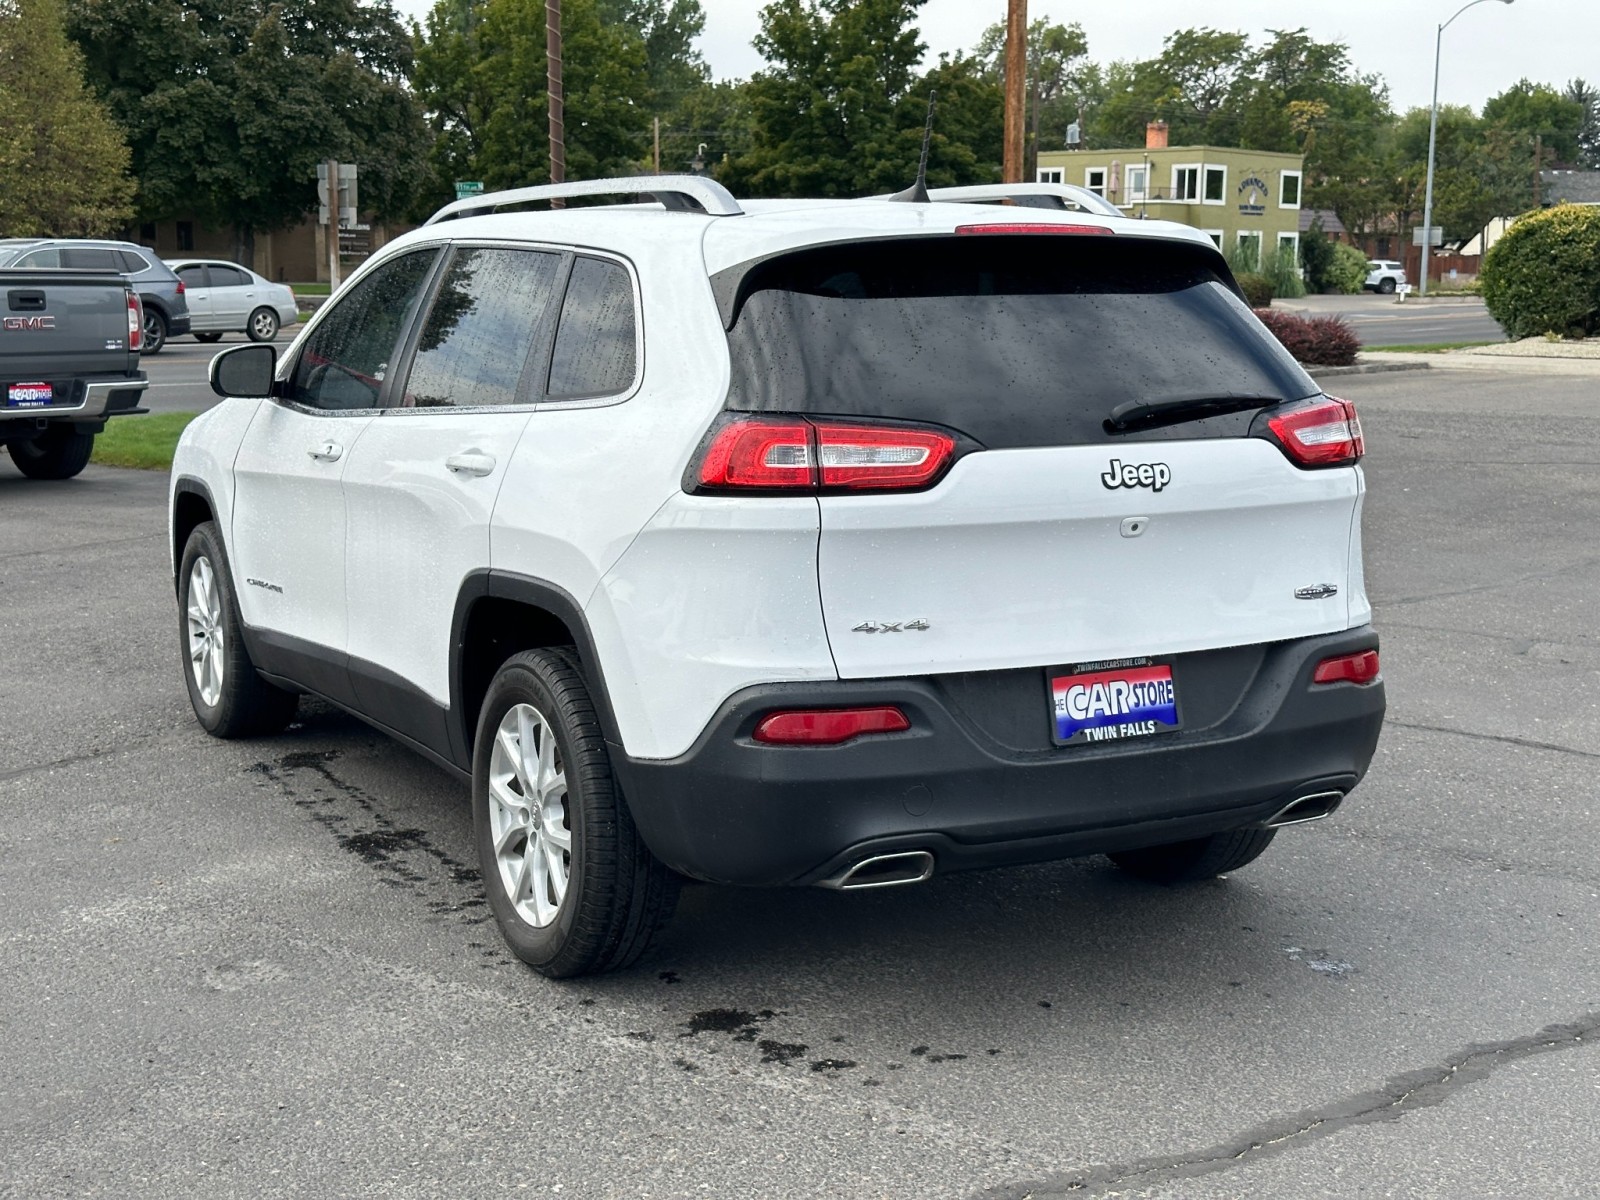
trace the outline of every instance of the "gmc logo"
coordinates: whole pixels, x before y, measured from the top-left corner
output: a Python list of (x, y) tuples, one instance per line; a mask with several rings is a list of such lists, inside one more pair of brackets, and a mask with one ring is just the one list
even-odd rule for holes
[(55, 318), (51, 316), (6, 316), (1, 322), (5, 331), (49, 330), (55, 328)]

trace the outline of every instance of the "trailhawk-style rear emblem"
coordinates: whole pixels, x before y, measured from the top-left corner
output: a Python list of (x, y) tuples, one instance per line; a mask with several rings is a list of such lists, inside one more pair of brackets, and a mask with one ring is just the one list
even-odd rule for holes
[(1103, 486), (1111, 490), (1122, 488), (1149, 488), (1156, 492), (1163, 490), (1171, 480), (1171, 469), (1166, 463), (1124, 464), (1120, 459), (1111, 459), (1108, 471), (1099, 476)]
[(930, 623), (924, 619), (915, 619), (910, 621), (898, 622), (883, 622), (865, 621), (852, 628), (852, 632), (873, 633), (896, 633), (908, 631), (926, 631), (931, 628)]
[(1297, 599), (1312, 600), (1327, 598), (1337, 595), (1339, 586), (1329, 583), (1300, 587), (1295, 590), (1294, 594)]

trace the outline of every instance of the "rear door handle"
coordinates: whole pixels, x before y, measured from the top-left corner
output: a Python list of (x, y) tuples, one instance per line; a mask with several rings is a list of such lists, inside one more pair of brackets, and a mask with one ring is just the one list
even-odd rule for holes
[(496, 460), (493, 456), (477, 451), (470, 451), (449, 456), (444, 463), (453, 474), (481, 477), (490, 474), (496, 465)]
[(329, 462), (337, 461), (343, 454), (343, 447), (338, 443), (331, 441), (327, 441), (318, 445), (309, 448), (307, 452), (315, 460)]

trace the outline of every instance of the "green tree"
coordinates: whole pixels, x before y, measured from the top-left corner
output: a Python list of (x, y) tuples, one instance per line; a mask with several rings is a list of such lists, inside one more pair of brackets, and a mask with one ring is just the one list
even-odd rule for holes
[[(1027, 174), (1031, 177), (1036, 166), (1039, 148), (1064, 144), (1067, 125), (1074, 121), (1091, 83), (1087, 38), (1080, 25), (1053, 24), (1043, 18), (1030, 22), (1027, 31)], [(972, 55), (1002, 89), (1004, 89), (1006, 26), (999, 22), (986, 29)]]
[(1518, 143), (1526, 146), (1528, 170), (1532, 172), (1535, 136), (1542, 138), (1543, 148), (1552, 155), (1555, 162), (1568, 165), (1575, 164), (1580, 156), (1579, 138), (1587, 115), (1584, 104), (1550, 87), (1523, 79), (1485, 103), (1482, 114), (1485, 125), (1502, 131)]
[(385, 0), (70, 0), (70, 32), (86, 54), (89, 78), (128, 133), (140, 189), (140, 214), (150, 219), (190, 211), (210, 226), (233, 226), (238, 232), (237, 254), (249, 261), (256, 232), (285, 228), (316, 209), (316, 164), (329, 156), (360, 165), (360, 207), (382, 219), (403, 214), (424, 176), (427, 140), (419, 106), (405, 83), (412, 64), (410, 39)]
[(128, 173), (130, 155), (119, 128), (84, 84), (82, 56), (67, 38), (59, 0), (22, 0), (0, 5), (0, 236), (90, 236), (111, 234), (131, 216), (134, 185)]
[(1569, 82), (1562, 95), (1582, 107), (1584, 115), (1577, 137), (1579, 151), (1577, 161), (1579, 166), (1588, 169), (1600, 169), (1600, 90), (1590, 86), (1580, 77)]
[(688, 95), (708, 83), (709, 71), (693, 43), (704, 30), (705, 17), (699, 0), (600, 0), (598, 14), (602, 23), (623, 25), (635, 32), (643, 41), (648, 71), (642, 88), (635, 91), (634, 100), (652, 114), (665, 116), (679, 106)]
[[(423, 209), (450, 198), (453, 179), (482, 179), (491, 190), (542, 183), (549, 179), (548, 106), (545, 7), (525, 0), (440, 0), (429, 13), (417, 43), (416, 87), (435, 134), (432, 182)], [(647, 43), (636, 28), (622, 21), (602, 22), (599, 0), (565, 0), (562, 17), (567, 178), (593, 178), (636, 172), (647, 158), (652, 116), (635, 98), (650, 71)]]
[(914, 70), (924, 50), (913, 21), (924, 0), (775, 0), (762, 11), (762, 30), (754, 42), (769, 64), (748, 83), (752, 142), (719, 170), (719, 177), (743, 194), (767, 196), (852, 196), (901, 189), (913, 180), (920, 149), (927, 99), (924, 85), (937, 78), (951, 89), (953, 114), (942, 107), (930, 151), (929, 182), (935, 186), (991, 178), (974, 147), (951, 136), (950, 129), (970, 121), (994, 93), (992, 83), (981, 87), (982, 64), (959, 56), (919, 79)]

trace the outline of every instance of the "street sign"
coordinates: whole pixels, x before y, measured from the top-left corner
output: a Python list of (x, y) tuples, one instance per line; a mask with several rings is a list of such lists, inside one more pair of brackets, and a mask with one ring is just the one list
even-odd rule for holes
[(482, 181), (458, 181), (455, 184), (456, 199), (461, 199), (482, 194), (484, 190), (484, 185)]
[[(1432, 235), (1429, 244), (1435, 247), (1441, 246), (1444, 240), (1442, 227), (1435, 226), (1430, 228)], [(1425, 231), (1423, 227), (1416, 227), (1413, 231), (1413, 245), (1421, 247), (1424, 243), (1424, 235)]]

